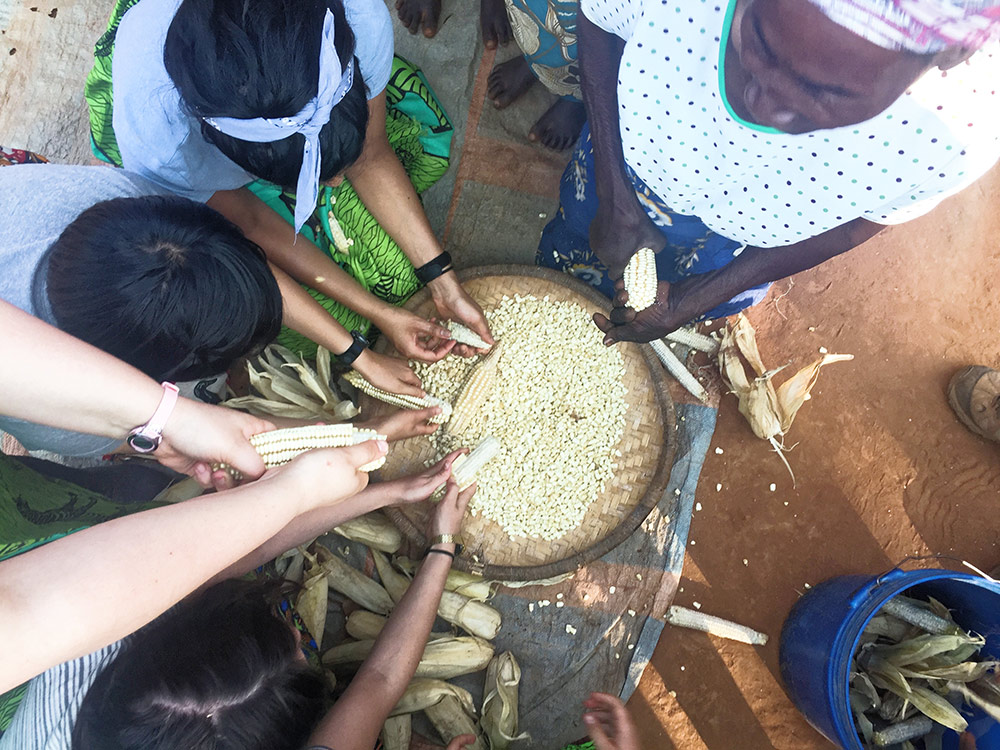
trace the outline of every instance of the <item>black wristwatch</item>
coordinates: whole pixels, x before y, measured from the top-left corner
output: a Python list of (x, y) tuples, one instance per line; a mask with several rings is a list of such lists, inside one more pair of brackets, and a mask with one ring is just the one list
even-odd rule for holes
[(343, 365), (352, 365), (361, 353), (368, 347), (369, 343), (367, 339), (357, 330), (352, 330), (351, 335), (353, 340), (352, 343), (345, 352), (335, 355), (338, 362)]
[(421, 266), (414, 269), (415, 274), (417, 278), (422, 284), (426, 285), (452, 269), (452, 260), (450, 254), (446, 251), (441, 253), (430, 261)]

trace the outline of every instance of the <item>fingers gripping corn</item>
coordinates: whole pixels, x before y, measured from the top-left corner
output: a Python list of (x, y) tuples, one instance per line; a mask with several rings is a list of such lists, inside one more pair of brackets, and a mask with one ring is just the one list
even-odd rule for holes
[(452, 406), (445, 401), (428, 394), (421, 398), (402, 394), (392, 393), (379, 388), (368, 381), (359, 373), (353, 370), (344, 375), (345, 380), (362, 392), (378, 400), (401, 408), (414, 410), (437, 406), (441, 409), (441, 413), (433, 417), (429, 421), (436, 424), (442, 424), (450, 419), (452, 412)]
[[(486, 436), (470, 453), (457, 456), (452, 464), (451, 473), (460, 491), (466, 489), (476, 481), (476, 474), (489, 461), (497, 455), (500, 449), (500, 443), (493, 436)], [(441, 487), (431, 499), (440, 500), (444, 495), (445, 490)]]
[(639, 312), (653, 305), (656, 301), (657, 285), (655, 254), (651, 248), (641, 248), (633, 255), (624, 271), (624, 281), (625, 289), (628, 294), (628, 305)]
[(488, 349), (491, 345), (484, 340), (474, 331), (462, 324), (456, 321), (449, 321), (446, 325), (450, 331), (454, 340), (459, 343), (463, 344), (479, 349)]
[[(249, 440), (269, 469), (289, 462), (301, 453), (312, 449), (350, 446), (377, 439), (386, 440), (385, 436), (379, 434), (374, 430), (357, 428), (349, 424), (337, 424), (333, 425), (314, 425), (276, 430), (253, 435)], [(384, 455), (359, 468), (366, 472), (374, 471), (385, 463)]]

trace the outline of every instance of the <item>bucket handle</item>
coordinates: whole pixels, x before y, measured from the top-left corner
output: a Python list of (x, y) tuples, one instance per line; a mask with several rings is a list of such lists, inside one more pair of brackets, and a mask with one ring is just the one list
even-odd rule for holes
[(926, 555), (908, 556), (899, 561), (893, 568), (865, 584), (850, 598), (849, 605), (851, 609), (855, 609), (866, 600), (873, 590), (884, 583), (893, 581), (908, 572), (902, 569), (903, 565), (909, 562), (923, 561), (932, 559), (937, 560), (949, 560), (968, 568), (986, 580), (998, 583), (998, 581), (967, 561), (953, 556), (940, 553)]

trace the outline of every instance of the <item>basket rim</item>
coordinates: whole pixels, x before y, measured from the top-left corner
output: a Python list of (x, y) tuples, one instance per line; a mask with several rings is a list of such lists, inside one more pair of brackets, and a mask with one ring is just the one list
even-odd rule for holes
[[(677, 450), (676, 421), (675, 409), (661, 365), (648, 344), (627, 343), (626, 346), (636, 346), (646, 364), (654, 390), (664, 432), (664, 448), (645, 494), (625, 518), (608, 534), (582, 550), (559, 560), (539, 565), (514, 566), (474, 562), (466, 552), (456, 558), (454, 565), (458, 570), (482, 575), (486, 579), (502, 581), (535, 581), (574, 572), (618, 547), (646, 520), (665, 495)], [(522, 276), (545, 279), (567, 287), (598, 306), (607, 307), (611, 302), (590, 286), (571, 275), (532, 265), (494, 264), (472, 267), (457, 271), (458, 279), (463, 282), (491, 276)], [(408, 516), (395, 507), (385, 507), (384, 511), (405, 536), (419, 548), (427, 547), (426, 535)], [(402, 307), (409, 309), (422, 305), (430, 298), (430, 291), (425, 287), (413, 295)], [(376, 351), (385, 352), (389, 346), (386, 337), (380, 337), (375, 346)]]

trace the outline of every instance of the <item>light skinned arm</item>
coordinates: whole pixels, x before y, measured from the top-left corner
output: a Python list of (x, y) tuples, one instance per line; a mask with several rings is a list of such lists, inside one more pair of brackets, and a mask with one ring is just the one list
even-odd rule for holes
[(0, 663), (0, 693), (59, 663), (89, 653), (134, 632), (288, 525), (301, 514), (342, 501), (362, 490), (369, 477), (358, 468), (386, 451), (385, 443), (369, 441), (356, 446), (309, 452), (249, 485), (112, 520), (80, 531), (0, 563), (0, 643), (4, 644), (5, 657)]
[[(0, 358), (0, 414), (64, 429), (122, 439), (135, 427), (146, 423), (153, 415), (164, 393), (161, 386), (142, 372), (112, 356), (57, 329), (7, 303), (0, 300), (0, 339), (8, 356)], [(163, 442), (152, 455), (169, 468), (192, 475), (204, 486), (227, 487), (228, 475), (222, 471), (213, 476), (209, 464), (224, 461), (249, 477), (258, 477), (264, 470), (263, 462), (247, 440), (251, 435), (274, 428), (272, 423), (246, 414), (179, 398), (163, 432)]]
[[(437, 361), (448, 352), (438, 352), (438, 341), (451, 337), (448, 331), (407, 311), (384, 302), (370, 293), (311, 241), (295, 234), (294, 230), (284, 219), (246, 188), (216, 192), (208, 202), (209, 206), (218, 211), (239, 227), (247, 237), (261, 247), (271, 264), (279, 268), (295, 280), (350, 308), (372, 322), (389, 337), (404, 356), (429, 361)], [(334, 322), (318, 303), (306, 293), (298, 304), (314, 308), (311, 318), (314, 324), (318, 324), (320, 312)]]
[[(427, 555), (402, 599), (398, 602), (368, 656), (344, 693), (317, 726), (307, 744), (325, 746), (339, 750), (371, 750), (385, 720), (402, 695), (414, 674), (433, 624), (451, 562), (447, 555), (431, 553)], [(449, 482), (445, 497), (436, 506), (429, 530), (431, 537), (445, 533), (458, 534), (469, 501), (475, 490), (475, 484), (459, 494), (455, 482)], [(439, 544), (434, 547), (454, 553), (454, 544)]]
[[(420, 267), (438, 256), (442, 251), (408, 175), (389, 143), (386, 132), (386, 97), (384, 91), (369, 101), (369, 119), (363, 152), (357, 162), (345, 171), (345, 175), (369, 211), (415, 266)], [(493, 343), (482, 309), (463, 289), (453, 270), (429, 282), (428, 287), (440, 315), (458, 320), (477, 332), (487, 343)], [(457, 353), (475, 353), (465, 346)]]

